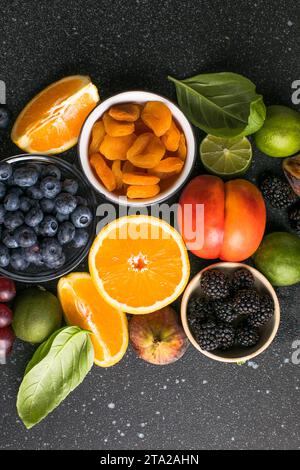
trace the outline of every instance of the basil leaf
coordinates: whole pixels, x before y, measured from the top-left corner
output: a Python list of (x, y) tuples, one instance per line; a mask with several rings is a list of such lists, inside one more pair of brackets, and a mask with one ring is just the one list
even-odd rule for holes
[(17, 401), (17, 407), (18, 413), (23, 422), (28, 429), (38, 423), (59, 405), (83, 380), (92, 367), (94, 358), (94, 352), (90, 337), (88, 332), (77, 327), (71, 326), (59, 330), (56, 335), (52, 335), (45, 343), (39, 347), (26, 370), (27, 372), (24, 377), (19, 390)]
[(221, 73), (201, 74), (181, 81), (169, 76), (168, 79), (175, 83), (179, 106), (193, 124), (209, 134), (221, 137), (234, 137), (240, 135), (247, 135), (256, 132), (263, 124), (266, 114), (266, 110), (262, 96), (257, 94), (255, 90), (255, 85), (247, 78), (235, 73), (225, 72)]
[(64, 328), (61, 328), (53, 333), (47, 340), (38, 347), (33, 356), (27, 365), (26, 369), (25, 370), (25, 375), (46, 356), (49, 352), (53, 342), (55, 338)]

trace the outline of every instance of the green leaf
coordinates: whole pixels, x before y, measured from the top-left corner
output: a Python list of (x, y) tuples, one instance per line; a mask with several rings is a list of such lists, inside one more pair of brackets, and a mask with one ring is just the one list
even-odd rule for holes
[(51, 348), (53, 342), (55, 338), (64, 328), (61, 328), (53, 333), (47, 340), (38, 347), (33, 356), (27, 365), (26, 369), (25, 370), (25, 375), (46, 356), (49, 352)]
[(17, 400), (17, 407), (18, 413), (23, 422), (28, 429), (32, 427), (43, 419), (61, 403), (83, 380), (92, 367), (94, 358), (94, 352), (90, 337), (88, 332), (77, 327), (72, 326), (63, 328), (54, 334), (44, 343), (39, 347), (27, 367), (26, 372), (20, 387)]
[(175, 84), (179, 106), (193, 124), (209, 134), (221, 137), (235, 137), (239, 135), (248, 135), (254, 133), (263, 125), (266, 114), (266, 110), (262, 96), (257, 94), (255, 90), (255, 85), (247, 78), (235, 73), (224, 72), (222, 73), (201, 74), (181, 81), (171, 77), (167, 77)]

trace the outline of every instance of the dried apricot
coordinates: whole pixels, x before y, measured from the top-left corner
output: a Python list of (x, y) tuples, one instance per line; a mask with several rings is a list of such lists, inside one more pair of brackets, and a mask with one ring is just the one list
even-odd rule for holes
[(117, 185), (115, 176), (114, 174), (107, 164), (104, 159), (100, 154), (96, 153), (90, 156), (90, 163), (94, 169), (97, 175), (108, 191), (113, 191), (115, 190)]
[(170, 110), (164, 103), (157, 101), (151, 101), (147, 102), (143, 109), (141, 116), (145, 124), (151, 129), (152, 129), (156, 136), (160, 137), (167, 132), (171, 125), (172, 119), (172, 115)]
[(114, 119), (118, 121), (124, 121), (133, 122), (137, 120), (139, 118), (140, 114), (140, 106), (136, 104), (132, 104), (128, 103), (129, 104), (122, 104), (116, 105), (111, 107), (108, 112), (110, 116)]
[(181, 135), (179, 130), (176, 125), (174, 121), (172, 120), (170, 128), (167, 131), (161, 138), (162, 141), (164, 145), (168, 151), (174, 152), (178, 149), (180, 141)]
[(152, 169), (156, 172), (167, 173), (171, 173), (175, 172), (176, 173), (180, 172), (184, 164), (184, 163), (180, 158), (176, 157), (167, 157), (159, 162), (159, 164)]
[(100, 146), (100, 153), (104, 155), (107, 159), (112, 160), (126, 160), (126, 155), (128, 150), (133, 144), (136, 138), (135, 134), (130, 134), (130, 135), (119, 137), (113, 137), (109, 135), (105, 135), (105, 136)]
[(154, 176), (137, 172), (132, 172), (130, 173), (123, 173), (123, 181), (125, 184), (132, 185), (139, 185), (144, 186), (155, 185), (159, 183), (160, 179), (156, 176)]
[(106, 112), (103, 116), (103, 121), (105, 129), (108, 135), (112, 136), (113, 137), (119, 137), (126, 136), (133, 133), (135, 129), (134, 124), (135, 123), (123, 121), (118, 121), (114, 119), (107, 113)]
[(100, 120), (95, 123), (92, 129), (91, 141), (89, 147), (89, 155), (90, 155), (99, 151), (99, 148), (102, 141), (105, 135), (105, 130), (104, 125), (102, 120)]
[(131, 199), (143, 199), (150, 198), (155, 196), (160, 193), (160, 189), (159, 185), (139, 186), (133, 185), (128, 187), (127, 192), (127, 197)]
[(122, 162), (121, 160), (114, 160), (111, 168), (116, 180), (117, 189), (121, 189), (123, 185), (123, 181), (122, 179), (123, 173), (122, 175), (122, 170), (121, 166)]
[(187, 152), (186, 141), (185, 137), (183, 133), (181, 133), (180, 136), (179, 146), (177, 151), (177, 155), (180, 159), (185, 160), (186, 158)]
[(144, 133), (148, 133), (151, 132), (151, 129), (144, 123), (142, 119), (138, 119), (135, 123), (135, 133), (136, 135), (140, 135)]
[(151, 133), (144, 133), (137, 137), (135, 141), (132, 145), (127, 152), (127, 159), (134, 165), (140, 168), (152, 168), (156, 166), (160, 161), (163, 157), (165, 153), (165, 148), (160, 139)]

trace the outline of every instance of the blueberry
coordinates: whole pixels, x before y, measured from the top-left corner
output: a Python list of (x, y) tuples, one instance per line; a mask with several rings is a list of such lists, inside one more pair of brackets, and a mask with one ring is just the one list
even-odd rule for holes
[(25, 220), (26, 224), (31, 227), (34, 227), (40, 224), (40, 223), (43, 219), (44, 216), (42, 211), (41, 210), (38, 206), (33, 206), (26, 215)]
[(43, 212), (48, 214), (52, 213), (54, 209), (55, 203), (53, 199), (43, 198), (40, 202), (40, 207)]
[(33, 246), (37, 241), (37, 236), (33, 229), (30, 227), (25, 226), (27, 225), (23, 225), (15, 230), (14, 235), (15, 238), (17, 242), (20, 247), (25, 248)]
[(1, 162), (3, 163), (0, 163), (0, 181), (6, 181), (11, 177), (12, 173), (12, 168), (10, 164), (5, 162)]
[(0, 204), (0, 224), (3, 224), (4, 222), (6, 211), (3, 205), (4, 204)]
[(59, 180), (52, 176), (46, 176), (41, 182), (40, 187), (42, 191), (44, 197), (49, 198), (54, 198), (60, 193), (61, 189), (61, 184)]
[(58, 230), (58, 223), (56, 219), (51, 215), (46, 215), (41, 223), (40, 222), (39, 229), (39, 234), (43, 236), (50, 237), (51, 237), (55, 236)]
[(76, 209), (77, 203), (76, 198), (72, 195), (68, 193), (61, 193), (56, 197), (55, 202), (55, 207), (58, 212), (62, 214), (67, 215), (71, 213)]
[(65, 215), (66, 214), (62, 214), (58, 212), (56, 212), (55, 216), (58, 222), (61, 223), (66, 221), (69, 220), (69, 214)]
[(0, 267), (4, 268), (5, 267), (9, 265), (10, 261), (10, 257), (8, 248), (2, 244), (0, 244)]
[(41, 189), (37, 186), (33, 186), (27, 189), (27, 195), (31, 198), (35, 200), (41, 200), (43, 197), (43, 193)]
[(62, 253), (59, 258), (51, 260), (46, 261), (45, 263), (48, 268), (53, 269), (57, 269), (63, 266), (65, 263), (66, 258), (64, 253)]
[(88, 204), (87, 200), (84, 198), (80, 196), (76, 196), (77, 203), (78, 207), (80, 205), (87, 206)]
[(19, 209), (20, 203), (19, 197), (16, 193), (12, 192), (11, 192), (7, 194), (4, 199), (4, 208), (8, 211), (16, 211)]
[(80, 248), (88, 243), (89, 238), (89, 234), (86, 230), (82, 229), (76, 229), (75, 232), (74, 239), (73, 237), (72, 245), (76, 248)]
[(72, 241), (74, 237), (75, 233), (75, 229), (74, 225), (70, 222), (67, 221), (62, 223), (59, 227), (57, 235), (58, 242), (62, 245), (63, 245)]
[(23, 212), (28, 212), (32, 206), (32, 202), (29, 198), (25, 196), (21, 196), (20, 199), (20, 210)]
[(53, 262), (59, 259), (62, 254), (62, 248), (61, 246), (56, 239), (52, 238), (45, 238), (42, 243), (41, 247), (41, 251), (43, 260), (46, 264)]
[(6, 106), (2, 105), (1, 107), (0, 105), (0, 129), (3, 130), (7, 129), (9, 124), (10, 118), (10, 114)]
[(65, 179), (63, 182), (62, 186), (62, 190), (75, 196), (78, 190), (78, 186), (79, 186), (77, 181), (73, 179)]
[(13, 231), (24, 223), (24, 217), (21, 211), (15, 211), (17, 212), (12, 212), (6, 213), (4, 221), (4, 225), (8, 230)]
[(5, 246), (10, 249), (18, 248), (18, 243), (14, 235), (14, 233), (7, 231), (9, 230), (4, 230), (2, 236), (2, 241)]
[(14, 182), (17, 186), (24, 187), (30, 187), (35, 185), (38, 179), (39, 175), (37, 170), (34, 166), (30, 165), (25, 165), (21, 167), (20, 167), (15, 170), (13, 174)]
[(3, 199), (6, 193), (6, 185), (2, 182), (0, 182), (0, 199)]
[(26, 258), (24, 249), (20, 248), (16, 248), (18, 249), (13, 250), (10, 257), (10, 263), (13, 268), (17, 271), (24, 271), (29, 265), (29, 263)]
[(33, 245), (25, 249), (25, 257), (28, 262), (33, 264), (37, 266), (39, 266), (43, 265), (42, 255), (40, 247), (38, 243), (36, 243)]
[(85, 228), (89, 226), (92, 220), (92, 213), (88, 207), (84, 206), (78, 206), (71, 215), (71, 219), (76, 228)]
[(59, 180), (61, 179), (61, 173), (60, 169), (56, 166), (52, 164), (50, 164), (46, 166), (42, 169), (42, 176), (45, 177), (50, 176), (55, 178)]

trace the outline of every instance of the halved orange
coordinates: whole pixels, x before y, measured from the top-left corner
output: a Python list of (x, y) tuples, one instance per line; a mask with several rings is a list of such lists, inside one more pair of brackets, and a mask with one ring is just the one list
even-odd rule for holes
[(92, 278), (99, 291), (106, 301), (114, 307), (133, 314), (146, 314), (157, 310), (173, 302), (182, 292), (188, 281), (190, 269), (187, 252), (183, 240), (177, 231), (164, 221), (154, 217), (139, 215), (122, 217), (112, 222), (102, 229), (96, 238), (89, 253), (89, 267)]
[(128, 327), (126, 315), (121, 310), (114, 307), (107, 303), (104, 298), (100, 295), (88, 273), (72, 273), (59, 279), (58, 288), (58, 294), (67, 324), (81, 327), (92, 332), (91, 337), (95, 353), (95, 364), (102, 367), (109, 367), (119, 362), (126, 352), (128, 344)]
[(20, 113), (13, 127), (11, 135), (13, 142), (23, 150), (30, 153), (55, 154), (62, 152), (74, 146), (77, 142), (83, 122), (92, 109), (95, 107), (99, 100), (99, 95), (96, 87), (88, 76), (75, 75), (66, 77), (48, 86), (31, 100)]

